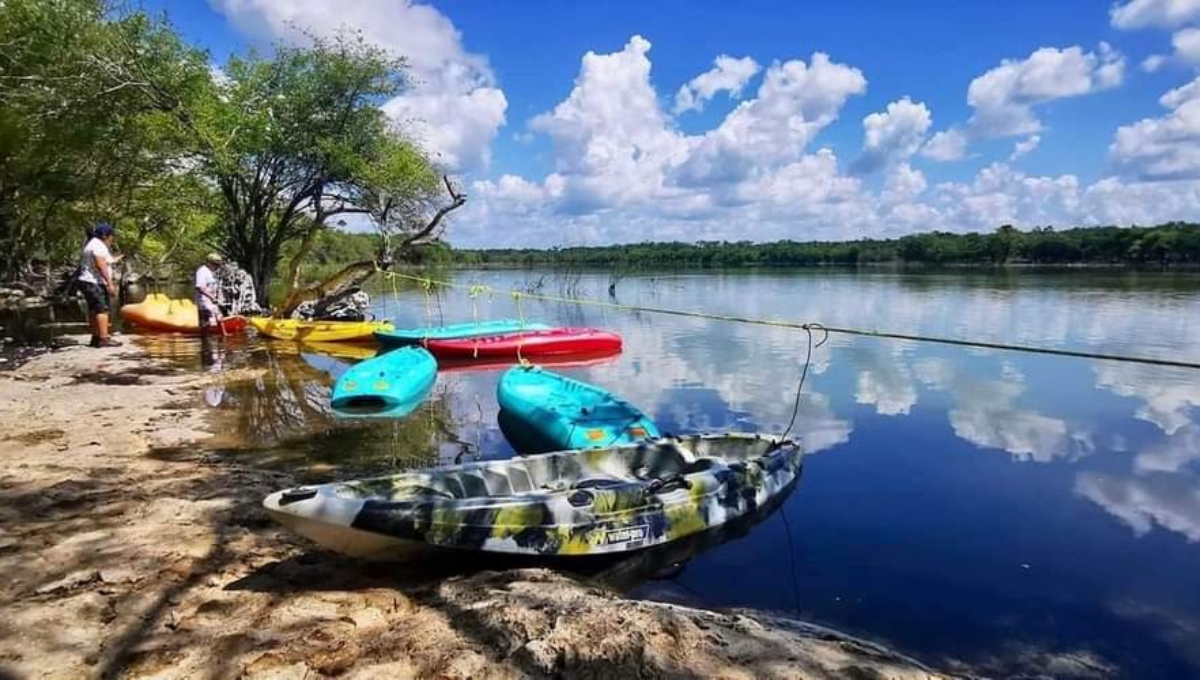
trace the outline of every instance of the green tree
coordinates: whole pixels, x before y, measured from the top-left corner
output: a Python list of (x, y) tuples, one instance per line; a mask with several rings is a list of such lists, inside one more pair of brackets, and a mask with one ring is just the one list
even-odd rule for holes
[(331, 39), (313, 38), (308, 46), (279, 46), (271, 57), (231, 58), (223, 77), (214, 82), (214, 92), (195, 113), (203, 170), (214, 179), (223, 201), (223, 223), (226, 251), (255, 278), (260, 302), (266, 303), (271, 280), (286, 244), (299, 242), (290, 284), (298, 282), (300, 262), (311, 252), (314, 239), (332, 217), (351, 214), (372, 215), (389, 221), (400, 205), (426, 204), (438, 190), (438, 175), (428, 160), (396, 131), (378, 104), (404, 90), (406, 61), (364, 41), (360, 35), (342, 33)]
[(32, 256), (39, 251), (54, 259), (67, 257), (81, 244), (84, 224), (100, 217), (116, 221), (131, 217), (124, 209), (130, 197), (165, 174), (169, 164), (181, 158), (180, 98), (195, 90), (208, 78), (205, 55), (184, 45), (168, 25), (139, 12), (118, 14), (100, 0), (6, 0), (0, 3), (0, 246), (5, 254), (3, 275), (11, 278), (23, 275)]

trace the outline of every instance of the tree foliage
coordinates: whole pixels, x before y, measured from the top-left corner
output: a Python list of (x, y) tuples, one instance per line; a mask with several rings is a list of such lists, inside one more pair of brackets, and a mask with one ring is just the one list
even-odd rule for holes
[[(0, 245), (5, 253), (0, 276), (24, 277), (35, 259), (61, 262), (76, 259), (87, 225), (104, 219), (117, 225), (121, 249), (143, 267), (194, 266), (206, 249), (222, 248), (254, 276), (263, 302), (285, 251), (292, 255), (290, 284), (297, 284), (300, 264), (310, 258), (326, 225), (356, 219), (379, 224), (402, 250), (435, 240), (445, 226), (441, 219), (465, 200), (381, 110), (380, 104), (405, 89), (405, 61), (349, 33), (276, 47), (269, 56), (235, 56), (219, 72), (211, 68), (207, 54), (184, 43), (168, 23), (139, 11), (123, 12), (101, 0), (0, 0)], [(449, 206), (440, 198), (443, 182), (450, 195)], [(379, 256), (381, 239), (377, 239), (369, 262)]]
[(438, 188), (438, 175), (427, 159), (395, 130), (378, 104), (403, 90), (405, 61), (364, 41), (359, 35), (342, 33), (331, 39), (314, 38), (304, 46), (279, 46), (271, 57), (234, 57), (214, 85), (214, 95), (202, 102), (194, 117), (201, 146), (198, 150), (204, 172), (215, 179), (222, 201), (222, 221), (226, 251), (254, 277), (263, 301), (286, 244), (300, 242), (297, 263), (311, 253), (313, 240), (331, 218), (352, 214), (371, 215), (385, 202), (414, 207), (432, 199)]
[[(169, 183), (175, 179), (183, 132), (178, 116), (184, 98), (208, 78), (205, 55), (183, 44), (168, 25), (139, 12), (117, 16), (100, 0), (6, 0), (0, 4), (0, 246), (5, 254), (4, 276), (20, 276), (35, 257), (53, 260), (71, 258), (84, 236), (84, 224), (100, 219), (138, 227), (143, 245), (179, 226), (182, 212), (157, 204), (155, 190), (164, 176)], [(168, 194), (172, 202), (182, 196), (178, 190)]]

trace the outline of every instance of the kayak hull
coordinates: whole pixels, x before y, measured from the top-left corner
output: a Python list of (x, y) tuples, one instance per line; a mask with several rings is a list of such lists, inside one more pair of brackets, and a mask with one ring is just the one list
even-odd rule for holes
[(470, 322), (427, 328), (397, 329), (375, 332), (375, 339), (381, 344), (388, 347), (420, 344), (433, 339), (451, 339), (477, 337), (536, 330), (549, 330), (550, 326), (540, 323), (534, 323), (511, 319), (502, 319), (480, 322)]
[(398, 417), (414, 411), (428, 395), (436, 381), (437, 365), (432, 355), (421, 347), (407, 347), (387, 352), (356, 364), (348, 369), (335, 383), (331, 399), (332, 406), (339, 415), (354, 416), (379, 416)]
[[(192, 300), (170, 298), (164, 295), (151, 293), (140, 303), (123, 305), (118, 311), (120, 318), (141, 331), (168, 333), (197, 334), (201, 333), (198, 308)], [(229, 316), (222, 319), (220, 323), (226, 334), (241, 332), (248, 328), (248, 320), (241, 316)], [(220, 333), (220, 328), (213, 328), (211, 332)]]
[(508, 370), (501, 378), (497, 386), (497, 397), (500, 408), (501, 430), (519, 453), (541, 453), (560, 450), (597, 448), (628, 445), (661, 436), (655, 423), (635, 406), (606, 390), (535, 366), (517, 366)]
[(623, 341), (617, 334), (590, 328), (557, 328), (552, 329), (473, 338), (430, 340), (424, 343), (428, 350), (440, 360), (475, 360), (514, 359), (520, 357), (558, 356), (621, 351)]
[(802, 458), (798, 444), (770, 436), (747, 433), (660, 439), (631, 446), (559, 452), (499, 461), (487, 461), (408, 472), (387, 477), (295, 488), (273, 493), (263, 500), (264, 509), (276, 520), (326, 548), (358, 557), (404, 560), (420, 554), (424, 548), (547, 558), (580, 558), (631, 553), (666, 544), (724, 525), (767, 506), (791, 489), (800, 473)]
[(347, 342), (371, 340), (376, 331), (390, 330), (393, 325), (387, 322), (317, 321), (264, 317), (250, 317), (249, 322), (260, 335), (277, 339), (307, 342)]

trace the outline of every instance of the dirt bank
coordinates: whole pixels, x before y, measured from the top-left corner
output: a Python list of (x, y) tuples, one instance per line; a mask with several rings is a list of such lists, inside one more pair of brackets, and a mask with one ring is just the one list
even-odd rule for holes
[(0, 374), (0, 574), (0, 677), (308, 678), (337, 675), (345, 677), (713, 677), (916, 678), (942, 677), (883, 649), (822, 630), (761, 617), (627, 601), (592, 583), (543, 569), (454, 573), (436, 564), (419, 568), (355, 563), (317, 552), (270, 523), (258, 505), (265, 493), (290, 484), (288, 475), (244, 467), (206, 455), (193, 443), (213, 437), (202, 394), (208, 377), (149, 360), (135, 346), (102, 350), (69, 348), (33, 358), (18, 370)]

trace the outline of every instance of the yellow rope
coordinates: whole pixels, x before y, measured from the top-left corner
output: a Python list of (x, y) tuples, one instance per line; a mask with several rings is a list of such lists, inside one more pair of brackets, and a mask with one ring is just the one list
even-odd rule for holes
[[(812, 322), (800, 322), (750, 317), (635, 305), (584, 298), (571, 298), (547, 294), (511, 291), (516, 295), (538, 300), (571, 304), (584, 304), (604, 308), (696, 318), (806, 331), (817, 330), (824, 332), (962, 346), (1123, 362), (1196, 369), (1200, 369), (1200, 362), (1196, 362), (1148, 357), (1117, 355), (1024, 345), (958, 339), (866, 329), (830, 326)], [(383, 275), (415, 280), (423, 280), (415, 276), (380, 270)], [(449, 282), (438, 282), (442, 285), (453, 288), (465, 288), (464, 284)]]
[(431, 307), (430, 293), (433, 283), (430, 279), (426, 278), (420, 280), (424, 292), (425, 310), (425, 317), (424, 340), (427, 342), (430, 336), (432, 312)]
[[(521, 298), (522, 294), (518, 291), (513, 290), (511, 294), (516, 306), (520, 328), (523, 330), (525, 325), (524, 316), (521, 304)], [(522, 349), (525, 337), (522, 331), (517, 347), (517, 358), (520, 365), (527, 367), (532, 364), (522, 356)]]

